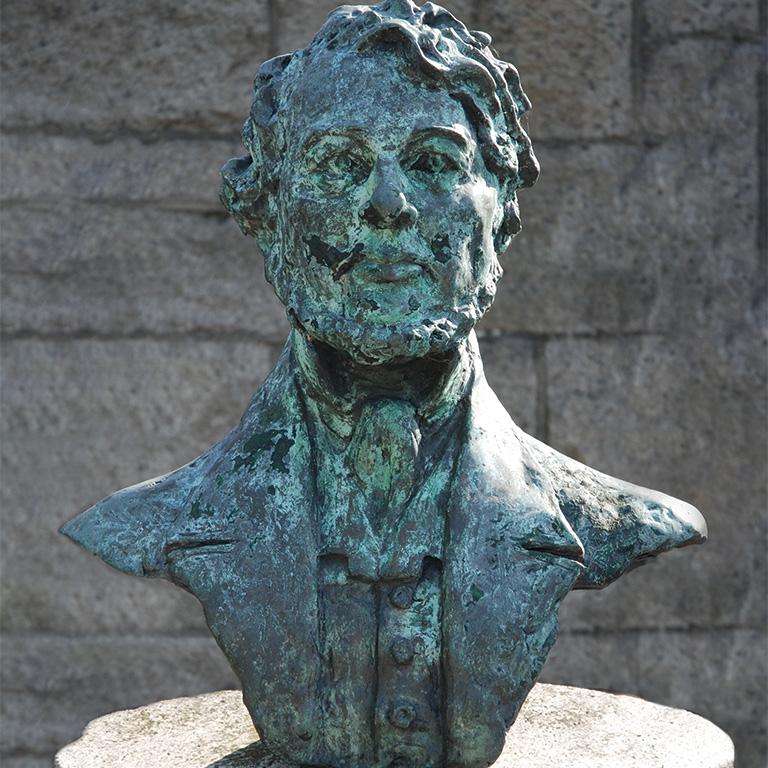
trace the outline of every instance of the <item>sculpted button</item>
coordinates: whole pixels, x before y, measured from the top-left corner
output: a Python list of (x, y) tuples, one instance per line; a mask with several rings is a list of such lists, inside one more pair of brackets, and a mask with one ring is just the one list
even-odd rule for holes
[(413, 601), (413, 591), (411, 587), (403, 585), (399, 585), (393, 590), (390, 596), (390, 601), (395, 607), (403, 609), (410, 607)]
[(411, 704), (397, 703), (390, 710), (388, 714), (388, 718), (391, 724), (396, 727), (402, 729), (408, 729), (416, 718), (416, 710)]
[(397, 637), (394, 641), (391, 647), (391, 653), (396, 662), (401, 665), (408, 664), (412, 661), (415, 653), (414, 644), (411, 639), (404, 637)]

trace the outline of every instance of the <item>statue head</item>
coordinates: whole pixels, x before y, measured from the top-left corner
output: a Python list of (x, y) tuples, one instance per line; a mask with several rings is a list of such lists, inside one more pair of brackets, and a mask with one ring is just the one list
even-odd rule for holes
[(517, 189), (534, 184), (539, 168), (519, 117), (530, 107), (514, 67), (496, 58), (488, 34), (470, 31), (446, 10), (427, 2), (421, 9), (408, 0), (387, 0), (375, 6), (344, 6), (332, 11), (309, 47), (265, 62), (255, 78), (255, 97), (242, 136), (249, 155), (228, 162), (222, 170), (222, 200), (245, 234), (254, 236), (265, 256), (265, 270), (295, 327), (364, 363), (404, 360), (449, 351), (460, 343), (491, 305), (502, 269), (498, 259), (520, 228)]

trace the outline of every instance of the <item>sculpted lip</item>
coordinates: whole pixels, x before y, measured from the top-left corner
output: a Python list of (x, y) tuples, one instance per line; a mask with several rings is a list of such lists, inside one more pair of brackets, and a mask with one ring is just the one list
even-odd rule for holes
[(416, 253), (399, 251), (389, 252), (383, 250), (379, 252), (359, 252), (349, 265), (349, 271), (358, 278), (366, 282), (382, 284), (393, 283), (405, 283), (421, 276), (425, 273), (432, 274), (435, 266)]
[(353, 268), (354, 274), (370, 282), (379, 283), (396, 283), (409, 281), (421, 275), (424, 271), (422, 266), (410, 260), (406, 260), (393, 263), (386, 262), (368, 261), (364, 259)]

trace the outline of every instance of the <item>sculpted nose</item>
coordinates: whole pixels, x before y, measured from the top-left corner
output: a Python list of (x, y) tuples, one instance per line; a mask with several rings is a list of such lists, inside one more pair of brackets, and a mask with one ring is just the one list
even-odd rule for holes
[(416, 208), (408, 202), (402, 189), (390, 175), (384, 176), (382, 175), (370, 199), (361, 212), (361, 217), (371, 225), (377, 227), (406, 227), (413, 224), (419, 216)]

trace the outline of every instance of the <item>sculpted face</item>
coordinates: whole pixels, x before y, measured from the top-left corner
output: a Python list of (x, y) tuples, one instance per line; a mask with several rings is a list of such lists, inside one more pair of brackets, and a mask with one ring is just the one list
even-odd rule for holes
[(485, 167), (473, 130), (460, 103), (443, 90), (431, 89), (408, 78), (393, 53), (378, 51), (372, 55), (325, 53), (311, 62), (286, 98), (284, 117), (286, 151), (280, 173), (278, 224), (281, 268), (273, 283), (296, 323), (314, 337), (369, 363), (419, 356), (452, 348), (469, 333), (492, 299), (500, 269), (494, 247), (494, 232), (501, 219), (496, 178)]

